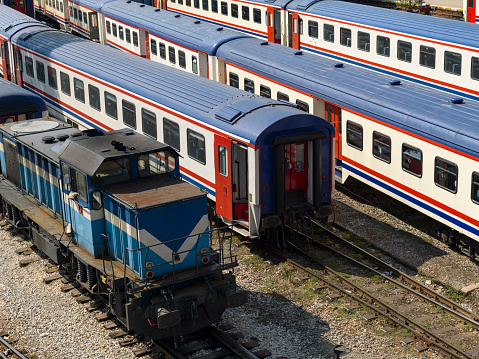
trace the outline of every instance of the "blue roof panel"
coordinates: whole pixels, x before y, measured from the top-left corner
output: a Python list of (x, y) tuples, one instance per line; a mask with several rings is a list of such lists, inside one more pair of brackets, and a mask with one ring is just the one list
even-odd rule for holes
[(0, 78), (0, 117), (4, 117), (8, 116), (21, 114), (27, 112), (34, 112), (37, 116), (41, 116), (42, 112), (47, 111), (47, 108), (45, 103), (41, 97), (4, 79)]
[(32, 26), (39, 26), (48, 27), (48, 26), (37, 21), (26, 15), (12, 9), (4, 5), (0, 5), (0, 35), (1, 35), (9, 39), (14, 34), (20, 30)]
[(100, 11), (103, 5), (114, 0), (68, 0), (71, 2), (78, 5), (83, 6), (96, 11)]

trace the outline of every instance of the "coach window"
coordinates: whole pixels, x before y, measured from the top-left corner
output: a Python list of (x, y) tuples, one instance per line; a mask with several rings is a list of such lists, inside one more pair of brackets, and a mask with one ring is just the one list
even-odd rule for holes
[(457, 165), (446, 160), (436, 157), (435, 160), (435, 171), (434, 176), (436, 185), (453, 193), (457, 193), (457, 181), (458, 169)]
[(117, 37), (117, 26), (114, 22), (112, 25), (112, 33), (114, 37)]
[(180, 67), (186, 69), (186, 59), (185, 52), (180, 50), (178, 52), (178, 62)]
[(253, 11), (253, 21), (256, 23), (261, 24), (261, 10), (259, 9), (254, 8)]
[(233, 18), (237, 18), (239, 17), (239, 13), (238, 6), (237, 4), (231, 4), (231, 14)]
[(154, 138), (155, 139), (157, 139), (157, 128), (156, 115), (152, 112), (148, 110), (144, 109), (142, 109), (142, 123), (143, 133)]
[(131, 43), (131, 31), (129, 29), (125, 29), (125, 33), (126, 41), (127, 43)]
[(340, 44), (344, 46), (351, 47), (351, 30), (346, 28), (340, 28)]
[(359, 150), (363, 150), (363, 129), (361, 125), (354, 123), (350, 121), (347, 121), (347, 134), (346, 132), (347, 140), (347, 144)]
[(208, 11), (209, 9), (209, 0), (202, 0), (202, 8), (204, 11)]
[(479, 80), (479, 58), (475, 57), (472, 57), (471, 62), (471, 78), (475, 80)]
[(166, 48), (165, 44), (160, 42), (159, 44), (160, 56), (162, 59), (166, 59)]
[(56, 70), (53, 68), (47, 65), (48, 79), (49, 86), (55, 89), (57, 89), (57, 79)]
[(323, 26), (323, 37), (324, 41), (333, 42), (334, 42), (334, 27), (333, 25), (325, 24)]
[(389, 57), (390, 55), (390, 40), (388, 37), (378, 36), (377, 37), (376, 41), (377, 43), (376, 48), (378, 56), (379, 55)]
[(84, 82), (76, 78), (74, 78), (74, 92), (76, 100), (81, 101), (79, 102), (85, 103)]
[(239, 88), (239, 79), (238, 75), (230, 72), (229, 75), (229, 82), (230, 86), (237, 88)]
[(318, 38), (318, 22), (314, 21), (308, 21), (308, 34), (309, 36), (314, 38)]
[(194, 0), (194, 7), (198, 9), (200, 8), (200, 0)]
[(42, 62), (36, 61), (36, 66), (37, 78), (40, 82), (45, 83), (45, 70), (44, 65)]
[(222, 1), (221, 4), (221, 14), (224, 15), (228, 16), (228, 8), (227, 3)]
[(307, 112), (309, 112), (309, 105), (306, 103), (302, 101), (298, 100), (296, 100), (296, 104), (297, 104), (300, 110)]
[(410, 63), (411, 62), (412, 54), (412, 44), (409, 42), (398, 40), (397, 45), (397, 59), (401, 61), (409, 62)]
[(263, 85), (260, 85), (260, 96), (267, 98), (271, 98), (271, 90), (270, 88)]
[(106, 26), (107, 34), (111, 34), (111, 25), (110, 21), (106, 21)]
[(163, 137), (164, 143), (170, 146), (179, 152), (180, 150), (180, 138), (179, 125), (176, 123), (172, 121), (165, 118), (163, 118)]
[(378, 132), (374, 131), (373, 134), (373, 156), (387, 163), (391, 163), (391, 141), (390, 137), (382, 134)]
[(60, 2), (60, 12), (64, 13), (63, 12), (63, 4), (64, 3)]
[(69, 96), (71, 96), (70, 80), (69, 75), (62, 72), (60, 72), (60, 79), (61, 91)]
[(188, 129), (187, 132), (187, 142), (188, 146), (187, 151), (189, 157), (203, 164), (206, 164), (205, 144), (205, 140), (204, 136), (192, 130)]
[(444, 70), (445, 72), (457, 75), (461, 75), (461, 65), (462, 55), (459, 53), (455, 53), (447, 51), (445, 51)]
[(358, 32), (358, 46), (357, 44), (358, 49), (364, 51), (369, 52), (370, 50), (370, 35), (371, 34), (359, 31)]
[(101, 111), (100, 98), (100, 92), (98, 88), (92, 85), (88, 85), (89, 101), (90, 106), (95, 109), (99, 111)]
[(477, 172), (473, 172), (472, 177), (472, 190), (471, 197), (473, 202), (477, 204), (479, 204), (479, 173)]
[(78, 170), (72, 167), (70, 167), (71, 181), (71, 186), (72, 192), (74, 192), (78, 193), (78, 199), (79, 199), (85, 203), (88, 203), (87, 190), (87, 183), (85, 174), (84, 174)]
[(186, 6), (191, 7), (191, 0), (186, 0), (185, 3)]
[(211, 12), (218, 13), (218, 1), (216, 0), (212, 0), (211, 4), (212, 10), (213, 11)]
[(247, 92), (254, 93), (254, 81), (253, 81), (249, 79), (245, 78), (244, 81), (244, 90)]
[(85, 27), (89, 26), (88, 25), (87, 14), (85, 11), (83, 14), (83, 20), (85, 24)]
[(122, 100), (122, 104), (123, 122), (128, 126), (134, 128), (132, 129), (136, 129), (136, 109), (134, 104), (124, 100)]
[(289, 101), (289, 96), (283, 93), (279, 92), (277, 92), (277, 100)]
[(134, 46), (138, 47), (138, 34), (137, 32), (133, 32), (133, 42)]
[(31, 57), (25, 56), (25, 62), (26, 72), (28, 76), (33, 77), (34, 77), (34, 71), (33, 60)]
[(74, 19), (78, 19), (78, 15), (77, 10), (75, 7), (73, 11), (74, 11)]
[(151, 46), (150, 44), (151, 53), (156, 56), (157, 54), (157, 44), (156, 40), (152, 39), (150, 40)]
[(422, 150), (418, 149), (403, 143), (402, 148), (402, 166), (403, 170), (416, 176), (421, 177), (422, 175)]
[(183, 0), (178, 0), (178, 4), (181, 5), (183, 5)]
[(174, 64), (176, 63), (176, 55), (174, 47), (170, 46), (169, 47), (168, 51), (169, 55), (169, 61)]
[(196, 56), (192, 56), (192, 71), (194, 74), (198, 74), (198, 69), (197, 58)]
[(73, 18), (73, 9), (74, 8), (70, 7), (70, 18)]
[(115, 120), (118, 119), (117, 108), (117, 101), (116, 96), (112, 94), (105, 91), (104, 93), (105, 107), (105, 111), (107, 115), (115, 119)]
[(228, 152), (227, 148), (219, 144), (218, 149), (218, 170), (220, 174), (226, 177), (228, 177)]
[(119, 26), (119, 38), (122, 40), (124, 40), (124, 36), (123, 27), (121, 26)]
[(249, 21), (250, 19), (250, 14), (249, 7), (247, 6), (242, 6), (242, 19), (246, 21)]
[(82, 11), (80, 10), (78, 10), (78, 16), (79, 24), (81, 27), (82, 17)]
[(427, 46), (421, 45), (420, 48), (420, 65), (423, 66), (435, 69), (435, 64), (436, 52), (435, 48), (434, 48)]

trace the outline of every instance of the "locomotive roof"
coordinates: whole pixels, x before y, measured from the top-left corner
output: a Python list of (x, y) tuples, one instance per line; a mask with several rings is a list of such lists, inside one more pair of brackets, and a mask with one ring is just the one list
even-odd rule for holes
[[(219, 58), (288, 86), (297, 88), (303, 92), (369, 116), (380, 119), (385, 122), (475, 156), (479, 156), (479, 103), (468, 99), (462, 104), (451, 104), (451, 95), (423, 86), (404, 81), (399, 85), (391, 85), (390, 81), (395, 77), (380, 74), (360, 68), (344, 64), (342, 68), (335, 67), (335, 61), (274, 44), (262, 45), (260, 39), (240, 39), (221, 47), (217, 54)], [(274, 69), (270, 66), (274, 63)]]
[(306, 121), (313, 121), (316, 117), (308, 118), (307, 114), (285, 103), (265, 98), (197, 76), (145, 59), (58, 31), (37, 32), (34, 28), (26, 30), (14, 38), (15, 42), (39, 54), (63, 64), (74, 67), (78, 71), (83, 72), (114, 86), (119, 86), (132, 94), (160, 104), (189, 117), (188, 121), (195, 122), (195, 118), (205, 124), (240, 137), (253, 144), (273, 125), (282, 125), (277, 122), (290, 116), (300, 115)]
[(227, 41), (238, 38), (247, 37), (245, 35), (233, 30), (224, 29), (188, 16), (180, 15), (170, 11), (166, 11), (127, 0), (107, 2), (102, 8), (102, 13), (109, 17), (135, 27), (145, 29), (149, 32), (180, 45), (189, 48), (197, 49), (211, 55), (215, 55), (217, 48)]
[(426, 38), (432, 40), (436, 40), (455, 43), (460, 45), (469, 46), (477, 49), (479, 46), (477, 39), (479, 39), (479, 26), (476, 24), (467, 23), (438, 17), (428, 16), (365, 5), (341, 1), (327, 0), (323, 1), (315, 0), (294, 0), (289, 2), (286, 8), (292, 10), (304, 11), (310, 14), (321, 16), (323, 18), (330, 18), (354, 24), (359, 24), (378, 29), (382, 29)]
[(4, 79), (0, 78), (0, 116), (9, 116), (21, 114), (28, 112), (39, 112), (48, 111), (45, 103), (41, 97)]
[[(167, 145), (157, 141), (144, 135), (139, 134), (130, 129), (124, 129), (103, 133), (97, 136), (84, 136), (67, 140), (64, 146), (59, 150), (58, 155), (60, 159), (78, 168), (90, 176), (94, 174), (102, 163), (106, 160), (123, 157), (134, 154), (146, 153), (164, 150), (166, 149), (177, 156), (176, 151)], [(126, 150), (117, 150), (112, 143), (114, 141), (121, 143), (126, 147)]]

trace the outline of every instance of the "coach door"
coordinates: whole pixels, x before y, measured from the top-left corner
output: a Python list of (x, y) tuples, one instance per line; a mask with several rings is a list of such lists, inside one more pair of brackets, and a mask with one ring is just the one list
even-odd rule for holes
[(298, 50), (300, 49), (299, 26), (299, 15), (296, 13), (288, 13), (288, 20), (289, 24), (288, 29), (288, 46)]
[(18, 47), (14, 46), (13, 48), (14, 50), (15, 72), (16, 76), (15, 77), (15, 81), (17, 85), (21, 87), (23, 86), (22, 75), (23, 67), (22, 60), (22, 56)]
[(271, 42), (277, 43), (281, 44), (281, 30), (280, 11), (275, 9), (271, 7), (267, 7), (267, 15), (268, 41)]
[(301, 203), (307, 198), (308, 161), (307, 154), (308, 142), (299, 142), (301, 143), (287, 144), (284, 147), (284, 158), (285, 180), (284, 178), (286, 196), (285, 194), (286, 204), (292, 204)]
[(0, 64), (2, 65), (3, 77), (5, 79), (10, 80), (10, 77), (8, 71), (7, 58), (8, 54), (7, 47), (7, 41), (2, 39), (0, 39), (0, 55), (2, 63)]
[(467, 22), (475, 23), (476, 13), (476, 0), (466, 0), (467, 4), (466, 21)]
[(231, 139), (226, 138), (215, 135), (215, 165), (216, 171), (215, 175), (216, 189), (216, 208), (217, 214), (228, 220), (233, 220), (232, 189), (231, 153)]
[(145, 30), (144, 29), (145, 37), (146, 54), (146, 57), (147, 59), (151, 59), (150, 47), (149, 38), (149, 33)]
[(341, 139), (341, 108), (330, 103), (325, 102), (325, 117), (327, 121), (331, 123), (335, 129), (336, 145), (335, 151), (337, 160), (342, 160)]
[(100, 34), (98, 22), (98, 14), (95, 12), (89, 12), (88, 17), (89, 15), (90, 33), (90, 39), (95, 41), (99, 41), (100, 39)]

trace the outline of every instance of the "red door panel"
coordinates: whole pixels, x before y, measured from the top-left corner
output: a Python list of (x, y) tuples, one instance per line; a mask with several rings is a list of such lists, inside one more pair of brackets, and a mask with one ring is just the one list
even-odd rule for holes
[(217, 214), (229, 220), (233, 220), (232, 192), (231, 161), (231, 140), (217, 135), (215, 135), (215, 162), (216, 204), (216, 208)]
[(295, 49), (300, 49), (299, 29), (299, 15), (296, 13), (292, 13), (292, 40), (291, 47)]
[(335, 129), (336, 144), (335, 153), (338, 160), (342, 160), (341, 135), (341, 108), (330, 103), (325, 103), (325, 118), (332, 124)]
[(467, 5), (466, 22), (468, 22), (475, 23), (476, 13), (476, 0), (467, 0)]
[(17, 85), (23, 87), (22, 74), (23, 69), (21, 53), (18, 47), (14, 47), (14, 56), (16, 75), (16, 81)]
[(307, 189), (308, 160), (307, 155), (308, 143), (304, 142), (285, 145), (285, 192), (300, 190), (303, 189), (306, 197)]
[(275, 35), (274, 30), (275, 32), (274, 19), (274, 8), (270, 7), (268, 7), (267, 10), (267, 25), (268, 41), (270, 42), (274, 42), (275, 40)]
[(163, 10), (167, 10), (167, 0), (161, 0), (162, 8)]
[(149, 59), (151, 58), (150, 53), (149, 35), (149, 33), (145, 31), (145, 35), (146, 51), (146, 58)]

